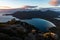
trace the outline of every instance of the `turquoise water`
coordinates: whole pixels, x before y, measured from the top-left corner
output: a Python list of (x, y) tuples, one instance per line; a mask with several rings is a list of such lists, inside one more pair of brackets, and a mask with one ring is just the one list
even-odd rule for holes
[(49, 22), (49, 21), (38, 18), (32, 18), (34, 19), (24, 20), (20, 20), (22, 21), (32, 25), (38, 29), (42, 31), (47, 31), (50, 30), (48, 29), (52, 27), (56, 27), (53, 23)]

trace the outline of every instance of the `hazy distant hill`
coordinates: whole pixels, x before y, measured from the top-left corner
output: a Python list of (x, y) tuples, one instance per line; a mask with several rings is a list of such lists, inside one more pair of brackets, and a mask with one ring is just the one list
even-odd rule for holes
[(19, 8), (16, 8), (12, 9), (0, 9), (0, 13), (13, 13), (17, 11), (28, 11), (37, 10), (39, 9), (27, 9)]
[(27, 9), (20, 8), (8, 9), (0, 9), (0, 13), (13, 13), (17, 11), (33, 11), (31, 10), (37, 11), (35, 10), (47, 11), (48, 10), (60, 12), (60, 8), (58, 7), (55, 8), (53, 7), (49, 8), (43, 8), (33, 9), (29, 9), (25, 8)]

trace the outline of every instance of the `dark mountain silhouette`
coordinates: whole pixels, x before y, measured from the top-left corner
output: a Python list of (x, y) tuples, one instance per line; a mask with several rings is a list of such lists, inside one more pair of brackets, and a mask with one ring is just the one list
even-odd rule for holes
[(17, 18), (21, 19), (25, 19), (38, 18), (49, 19), (53, 19), (59, 16), (60, 14), (57, 12), (49, 10), (43, 12), (39, 10), (40, 11), (37, 10), (35, 11), (18, 11), (12, 14), (11, 15)]

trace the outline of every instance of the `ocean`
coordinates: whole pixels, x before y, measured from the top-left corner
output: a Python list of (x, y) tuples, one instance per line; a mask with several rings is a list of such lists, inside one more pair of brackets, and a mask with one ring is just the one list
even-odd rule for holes
[(8, 16), (3, 15), (6, 14), (10, 14), (8, 13), (0, 13), (0, 22), (5, 22), (9, 21), (14, 18), (16, 19), (18, 19), (10, 15)]

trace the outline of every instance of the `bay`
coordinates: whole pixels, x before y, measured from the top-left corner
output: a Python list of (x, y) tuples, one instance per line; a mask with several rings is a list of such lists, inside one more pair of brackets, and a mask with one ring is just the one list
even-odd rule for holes
[(8, 13), (0, 13), (0, 22), (5, 22), (9, 21), (14, 18), (17, 20), (18, 20), (18, 19), (14, 17), (9, 15), (10, 16), (2, 16), (5, 14), (10, 14)]

